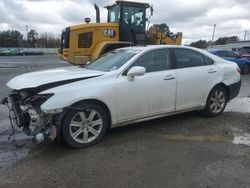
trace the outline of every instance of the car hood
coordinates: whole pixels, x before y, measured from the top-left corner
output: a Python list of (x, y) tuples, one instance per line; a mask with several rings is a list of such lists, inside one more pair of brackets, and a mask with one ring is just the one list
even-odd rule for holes
[(65, 67), (40, 71), (37, 71), (20, 75), (11, 79), (7, 84), (7, 86), (13, 89), (17, 90), (29, 88), (36, 88), (40, 86), (44, 86), (46, 85), (52, 87), (54, 83), (54, 87), (65, 84), (77, 81), (91, 78), (103, 75), (105, 72), (78, 67), (72, 66), (69, 67)]

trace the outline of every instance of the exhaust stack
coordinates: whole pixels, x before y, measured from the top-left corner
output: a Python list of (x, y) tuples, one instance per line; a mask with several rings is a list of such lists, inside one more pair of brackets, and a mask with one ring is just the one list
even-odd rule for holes
[(100, 11), (99, 7), (95, 4), (94, 3), (94, 7), (96, 11), (96, 23), (99, 23), (100, 21)]

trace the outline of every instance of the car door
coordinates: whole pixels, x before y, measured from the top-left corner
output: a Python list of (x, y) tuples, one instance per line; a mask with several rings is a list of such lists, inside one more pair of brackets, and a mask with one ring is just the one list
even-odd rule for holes
[[(135, 119), (141, 118), (147, 116), (154, 115), (167, 112), (168, 111), (174, 111), (175, 109), (176, 80), (175, 70), (171, 69), (172, 67), (169, 49), (158, 49), (151, 51), (147, 52), (140, 57), (126, 69), (125, 73), (119, 76), (116, 81), (117, 97), (117, 117), (119, 122)], [(136, 76), (131, 82), (126, 75), (126, 71), (135, 66), (140, 66), (145, 67), (146, 71), (144, 75), (140, 76)]]
[(176, 71), (177, 83), (176, 106), (176, 110), (180, 110), (199, 106), (206, 101), (207, 95), (215, 83), (218, 75), (218, 71), (212, 60), (200, 53), (190, 49), (176, 48), (174, 50)]

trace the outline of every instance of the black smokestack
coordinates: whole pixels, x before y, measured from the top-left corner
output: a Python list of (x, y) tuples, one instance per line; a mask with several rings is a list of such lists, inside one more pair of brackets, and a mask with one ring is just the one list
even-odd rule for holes
[(95, 4), (94, 3), (94, 7), (96, 11), (96, 23), (99, 23), (100, 21), (100, 12), (99, 7)]

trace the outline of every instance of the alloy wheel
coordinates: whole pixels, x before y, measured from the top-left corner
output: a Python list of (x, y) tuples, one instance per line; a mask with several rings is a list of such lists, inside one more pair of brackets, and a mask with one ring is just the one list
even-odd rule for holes
[(216, 90), (210, 98), (210, 102), (209, 106), (212, 112), (215, 113), (219, 113), (224, 109), (226, 102), (226, 97), (224, 92), (220, 90)]
[(245, 74), (249, 73), (250, 69), (250, 66), (249, 65), (245, 65), (243, 68), (242, 72)]
[(93, 109), (85, 109), (84, 111), (80, 111), (75, 114), (70, 122), (69, 130), (70, 134), (70, 135), (76, 142), (81, 143), (89, 143), (96, 139), (98, 137), (102, 130), (103, 125), (103, 121), (102, 117), (99, 112)]

